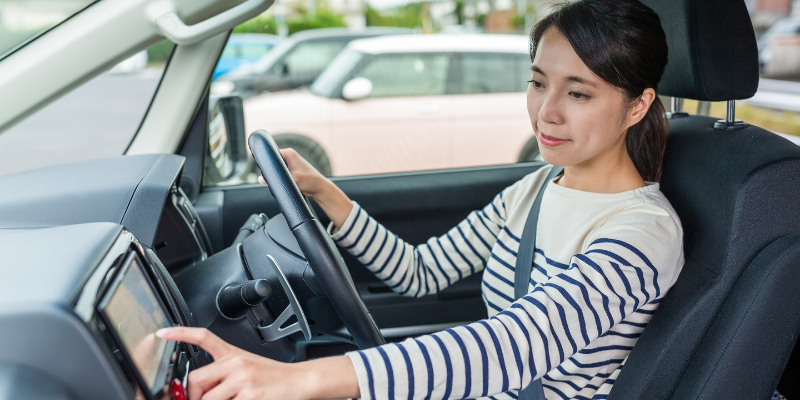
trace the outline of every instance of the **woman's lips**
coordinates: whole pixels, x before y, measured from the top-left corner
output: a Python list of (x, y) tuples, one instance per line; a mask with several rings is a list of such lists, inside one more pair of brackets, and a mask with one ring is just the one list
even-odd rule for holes
[(561, 145), (570, 141), (570, 140), (554, 138), (540, 132), (539, 139), (541, 143), (547, 146), (551, 147), (555, 147)]

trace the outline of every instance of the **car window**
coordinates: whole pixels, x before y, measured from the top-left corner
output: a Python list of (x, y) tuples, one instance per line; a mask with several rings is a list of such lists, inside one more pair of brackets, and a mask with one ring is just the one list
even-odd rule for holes
[[(244, 104), (246, 130), (264, 129), (272, 133), (280, 147), (292, 147), (319, 169), (334, 176), (345, 176), (506, 164), (537, 159), (539, 152), (527, 110), (525, 93), (529, 85), (531, 60), (525, 49), (529, 46), (522, 27), (516, 27), (518, 36), (493, 34), (509, 28), (490, 28), (488, 23), (473, 41), (463, 34), (407, 34), (407, 39), (378, 37), (352, 40), (307, 89), (293, 90), (309, 84), (287, 85), (300, 76), (265, 76), (262, 82), (253, 77), (253, 85), (271, 85), (277, 89), (249, 91), (243, 82)], [(784, 15), (753, 16), (754, 30), (758, 36), (761, 79), (758, 91), (753, 97), (736, 101), (736, 118), (800, 142), (800, 40), (795, 40), (798, 18)], [(271, 68), (306, 52), (297, 40), (311, 36), (305, 34), (283, 41), (260, 60), (260, 64), (273, 61)], [(690, 113), (725, 118), (725, 103), (699, 103), (685, 98), (682, 109)], [(353, 84), (346, 100), (341, 89), (355, 78), (367, 78)], [(317, 41), (325, 37), (326, 31), (318, 30), (313, 36)], [(498, 40), (498, 46), (476, 45), (484, 41)], [(777, 34), (775, 40), (763, 42), (765, 37)], [(443, 32), (447, 25), (431, 28)], [(669, 110), (671, 102), (666, 98), (664, 104)], [(297, 53), (286, 57), (294, 49)]]
[(517, 69), (517, 61), (513, 54), (481, 53), (463, 53), (461, 57), (461, 94), (486, 93), (505, 93), (525, 90), (525, 86), (520, 84), (522, 80)]
[(272, 46), (267, 44), (251, 43), (240, 44), (239, 51), (239, 56), (246, 59), (257, 59), (265, 54)]
[(342, 83), (342, 81), (364, 57), (364, 54), (350, 49), (344, 49), (320, 75), (309, 88), (311, 92), (317, 95), (330, 98), (337, 95), (336, 91)]
[(55, 101), (4, 132), (0, 133), (0, 176), (47, 166), (77, 161), (123, 155), (142, 122), (160, 81), (174, 45), (166, 40), (127, 59)]
[(290, 74), (307, 73), (314, 73), (323, 70), (336, 56), (344, 47), (346, 43), (341, 41), (319, 41), (315, 42), (305, 42), (300, 44), (285, 57), (283, 65), (275, 66), (282, 69), (284, 64)]
[(221, 58), (235, 58), (240, 57), (240, 53), (237, 45), (228, 44), (230, 45), (226, 45), (222, 53)]
[(774, 37), (792, 35), (796, 34), (800, 32), (800, 19), (798, 20), (787, 20), (779, 21), (766, 31), (761, 37), (762, 41), (764, 38), (768, 40)]
[(446, 90), (449, 67), (451, 56), (447, 54), (390, 54), (374, 56), (355, 76), (369, 79), (373, 87), (371, 97), (420, 96), (443, 95)]
[(10, 53), (15, 49), (34, 39), (43, 33), (61, 23), (98, 0), (53, 0), (47, 1), (23, 0), (0, 2), (0, 60)]

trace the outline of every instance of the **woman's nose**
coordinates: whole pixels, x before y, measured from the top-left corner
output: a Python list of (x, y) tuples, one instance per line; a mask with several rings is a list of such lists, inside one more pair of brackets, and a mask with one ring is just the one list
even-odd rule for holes
[(559, 124), (563, 122), (563, 118), (558, 105), (557, 99), (550, 93), (548, 93), (543, 102), (538, 114), (539, 120), (544, 122), (549, 123)]

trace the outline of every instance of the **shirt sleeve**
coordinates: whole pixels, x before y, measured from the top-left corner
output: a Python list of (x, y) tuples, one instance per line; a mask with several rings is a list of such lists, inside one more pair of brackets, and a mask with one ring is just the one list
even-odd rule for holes
[(483, 209), (471, 212), (468, 217), (442, 236), (430, 238), (425, 244), (414, 246), (404, 241), (380, 224), (355, 202), (349, 215), (341, 227), (330, 235), (339, 246), (353, 255), (380, 279), (397, 293), (412, 297), (419, 297), (437, 292), (465, 277), (480, 271), (484, 268), (499, 233), (505, 225), (506, 211), (502, 191)]
[(481, 397), (526, 387), (533, 380), (541, 377), (583, 349), (594, 340), (609, 333), (611, 328), (644, 305), (659, 300), (673, 283), (682, 264), (682, 235), (679, 223), (665, 210), (652, 212), (658, 206), (643, 210), (628, 210), (593, 232), (587, 240), (584, 253), (573, 256), (567, 269), (533, 288), (529, 294), (514, 302), (511, 307), (486, 320), (428, 335), (363, 351), (347, 353), (356, 368), (362, 399), (448, 399)]

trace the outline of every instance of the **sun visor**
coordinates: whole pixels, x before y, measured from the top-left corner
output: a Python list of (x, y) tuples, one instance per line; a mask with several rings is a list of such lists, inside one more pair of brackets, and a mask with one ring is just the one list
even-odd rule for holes
[(750, 98), (756, 93), (759, 79), (758, 56), (756, 40), (749, 14), (745, 4), (742, 0), (641, 0), (658, 13), (667, 37), (669, 52), (668, 64), (657, 90), (660, 95), (708, 101), (720, 101)]

